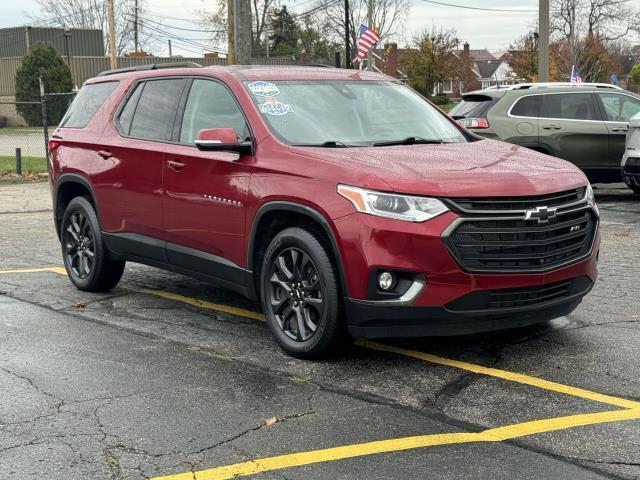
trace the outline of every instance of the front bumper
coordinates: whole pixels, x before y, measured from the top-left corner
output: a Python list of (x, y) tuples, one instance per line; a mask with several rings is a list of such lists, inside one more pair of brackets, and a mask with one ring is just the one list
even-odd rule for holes
[[(370, 338), (385, 337), (456, 335), (520, 327), (542, 322), (568, 314), (574, 310), (596, 281), (600, 234), (596, 231), (589, 255), (574, 263), (540, 273), (472, 273), (464, 271), (453, 257), (442, 238), (443, 233), (458, 217), (457, 213), (449, 212), (422, 224), (396, 221), (365, 215), (350, 215), (334, 221), (339, 234), (347, 296), (345, 303), (349, 331), (353, 336)], [(392, 302), (371, 298), (371, 274), (384, 269), (414, 273), (417, 278), (424, 278), (426, 285), (409, 301)], [(493, 308), (491, 303), (481, 303), (491, 291), (499, 295), (522, 289), (550, 286), (571, 281), (571, 289), (561, 296), (532, 305), (502, 303), (499, 308)]]
[(623, 156), (622, 165), (622, 176), (623, 180), (629, 187), (640, 188), (640, 151), (631, 150), (627, 150)]
[[(588, 276), (581, 276), (572, 280), (571, 293), (561, 298), (531, 306), (473, 309), (473, 297), (487, 291), (475, 291), (445, 306), (422, 307), (382, 304), (369, 301), (346, 299), (346, 308), (349, 321), (349, 331), (352, 336), (366, 338), (464, 335), (476, 333), (523, 327), (551, 320), (571, 313), (579, 304), (584, 296), (590, 291), (594, 284)], [(469, 310), (455, 308), (466, 302), (469, 303)]]

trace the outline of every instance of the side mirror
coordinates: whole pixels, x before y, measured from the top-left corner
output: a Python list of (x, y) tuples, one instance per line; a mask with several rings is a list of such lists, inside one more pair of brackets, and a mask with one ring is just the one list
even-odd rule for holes
[(640, 128), (640, 113), (639, 113), (635, 115), (630, 119), (629, 126), (632, 128)]
[(233, 128), (219, 128), (215, 129), (204, 129), (199, 131), (195, 143), (196, 147), (202, 151), (231, 151), (236, 152), (242, 155), (249, 155), (253, 154), (253, 145), (251, 141), (238, 143), (236, 132)]

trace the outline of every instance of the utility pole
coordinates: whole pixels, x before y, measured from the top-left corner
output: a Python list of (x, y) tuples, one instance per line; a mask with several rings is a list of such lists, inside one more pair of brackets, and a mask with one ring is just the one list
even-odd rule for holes
[(168, 39), (168, 45), (169, 57), (171, 58), (173, 56), (172, 53), (172, 46), (171, 39)]
[(65, 53), (67, 61), (69, 68), (71, 68), (70, 55), (70, 47), (69, 43), (71, 35), (71, 31), (70, 28), (66, 27), (64, 29)]
[[(368, 0), (368, 6), (367, 19), (368, 23), (367, 27), (373, 30), (373, 0)], [(373, 68), (374, 57), (373, 56), (373, 47), (368, 50), (367, 59), (367, 70), (371, 71)]]
[(113, 69), (117, 68), (116, 46), (115, 43), (115, 30), (114, 9), (113, 0), (107, 0), (108, 12), (107, 11), (108, 16), (109, 38), (110, 68)]
[(350, 21), (349, 4), (349, 0), (344, 0), (345, 20), (345, 65), (347, 69), (351, 68), (351, 62), (350, 41)]
[(549, 82), (549, 38), (550, 30), (549, 26), (550, 18), (549, 0), (539, 0), (539, 27), (538, 50), (538, 82)]
[(250, 63), (251, 59), (252, 27), (251, 7), (250, 0), (229, 0), (229, 5), (231, 8), (231, 12), (228, 16), (228, 33), (229, 41), (228, 64), (242, 64), (246, 65)]
[(138, 5), (138, 0), (135, 0), (134, 11), (134, 51), (137, 52), (139, 51), (139, 30), (138, 26), (139, 22)]

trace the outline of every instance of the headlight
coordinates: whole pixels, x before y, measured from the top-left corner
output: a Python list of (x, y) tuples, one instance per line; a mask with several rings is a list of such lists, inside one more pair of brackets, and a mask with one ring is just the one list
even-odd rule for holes
[(338, 193), (342, 196), (350, 201), (358, 212), (389, 218), (413, 222), (423, 222), (439, 215), (449, 210), (440, 200), (432, 198), (393, 194), (369, 190), (343, 185), (338, 185)]
[(593, 189), (590, 183), (588, 183), (586, 190), (586, 196), (587, 200), (590, 205), (595, 205), (595, 196), (593, 190)]

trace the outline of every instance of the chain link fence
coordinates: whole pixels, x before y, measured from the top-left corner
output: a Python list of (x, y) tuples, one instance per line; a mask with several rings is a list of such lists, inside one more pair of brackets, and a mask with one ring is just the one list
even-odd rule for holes
[[(47, 170), (47, 146), (49, 135), (49, 131), (54, 129), (56, 125), (50, 125), (49, 114), (51, 110), (58, 112), (65, 111), (75, 96), (75, 92), (55, 93), (45, 94), (40, 101), (30, 101), (26, 102), (7, 100), (0, 100), (0, 175), (16, 174), (20, 175), (29, 174), (45, 174)], [(61, 114), (57, 114), (54, 120), (58, 120)]]

